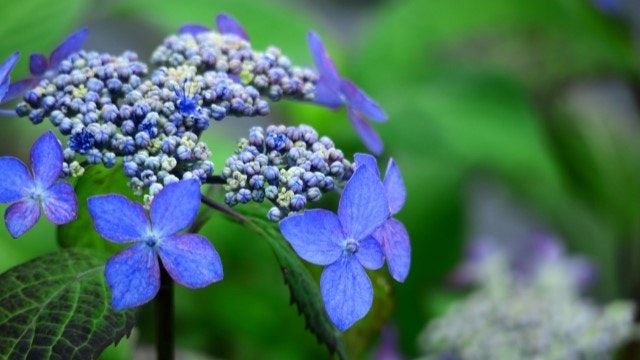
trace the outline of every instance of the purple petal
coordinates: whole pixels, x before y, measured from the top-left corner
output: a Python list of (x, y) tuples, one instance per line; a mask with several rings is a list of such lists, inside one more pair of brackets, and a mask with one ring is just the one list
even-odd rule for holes
[(411, 248), (408, 234), (403, 224), (395, 219), (391, 218), (383, 225), (374, 232), (374, 236), (380, 243), (392, 277), (399, 282), (403, 282), (408, 274), (411, 260)]
[(329, 316), (332, 321), (341, 332), (351, 327), (358, 320), (365, 316), (371, 307), (373, 299), (373, 291), (371, 282), (365, 271), (355, 258), (356, 257), (344, 257), (324, 269), (322, 273), (320, 282), (321, 292), (326, 310)]
[(5, 103), (15, 98), (19, 95), (23, 93), (29, 88), (34, 87), (38, 83), (38, 79), (34, 78), (27, 78), (10, 84), (7, 92), (3, 98), (0, 98), (0, 104)]
[(85, 41), (89, 34), (89, 30), (87, 27), (83, 27), (70, 35), (55, 49), (51, 53), (49, 65), (50, 68), (55, 68), (64, 60), (69, 56), (74, 53), (79, 51), (83, 46)]
[(385, 222), (390, 215), (383, 185), (377, 176), (370, 170), (366, 167), (358, 167), (346, 185), (339, 202), (338, 216), (342, 225), (342, 229), (347, 237), (357, 240), (361, 240), (370, 235), (374, 230)]
[(148, 233), (150, 226), (143, 208), (140, 204), (131, 201), (122, 195), (114, 194), (104, 195), (94, 196), (87, 199), (89, 212), (92, 218), (95, 229), (100, 235), (110, 241), (119, 243), (136, 241), (142, 238)]
[(347, 108), (348, 117), (350, 121), (354, 127), (357, 133), (369, 151), (377, 155), (382, 154), (383, 147), (382, 140), (373, 128), (369, 124), (355, 109)]
[(336, 110), (344, 104), (339, 92), (335, 87), (333, 88), (326, 83), (328, 82), (323, 79), (316, 83), (314, 93), (314, 97), (313, 102), (327, 107), (331, 109)]
[(359, 153), (354, 154), (354, 159), (356, 166), (366, 166), (372, 171), (379, 177), (380, 175), (378, 167), (376, 158), (373, 156), (369, 154)]
[(403, 179), (393, 158), (392, 157), (389, 161), (385, 176), (383, 183), (386, 191), (387, 198), (389, 203), (390, 211), (392, 215), (398, 213), (402, 208), (404, 204), (406, 196), (406, 191)]
[(110, 258), (105, 267), (105, 276), (112, 293), (112, 305), (114, 309), (121, 310), (141, 305), (153, 299), (157, 293), (160, 285), (160, 272), (158, 260), (153, 249), (143, 242), (133, 245), (123, 250)]
[(382, 122), (387, 121), (387, 116), (380, 106), (365, 93), (350, 81), (346, 79), (342, 79), (340, 83), (340, 92), (346, 97), (347, 106), (352, 108), (372, 120)]
[(199, 24), (185, 24), (180, 27), (178, 31), (179, 34), (190, 34), (194, 36), (195, 36), (201, 33), (209, 32), (211, 31), (207, 26)]
[(47, 60), (46, 56), (40, 53), (34, 53), (30, 55), (29, 70), (32, 75), (36, 77), (40, 77), (46, 72), (49, 67), (48, 58)]
[(210, 242), (201, 235), (193, 234), (181, 234), (162, 239), (157, 248), (160, 257), (165, 268), (170, 275), (177, 283), (190, 288), (199, 288), (204, 287), (223, 278), (223, 272), (221, 260), (217, 252)]
[(0, 65), (0, 100), (2, 100), (7, 92), (9, 88), (10, 74), (12, 70), (19, 58), (19, 52), (14, 52), (11, 56)]
[(154, 232), (160, 237), (170, 236), (184, 229), (188, 226), (195, 220), (200, 204), (201, 197), (199, 180), (189, 179), (169, 184), (158, 193), (154, 198), (151, 204), (150, 210), (151, 222)]
[(49, 188), (59, 177), (62, 171), (63, 157), (62, 148), (58, 140), (52, 131), (47, 131), (37, 139), (31, 149), (30, 158), (35, 182), (40, 185), (43, 189)]
[(39, 203), (31, 199), (24, 199), (14, 203), (8, 207), (5, 213), (5, 223), (9, 232), (13, 238), (19, 237), (36, 224), (40, 216), (40, 210)]
[(65, 224), (74, 220), (77, 216), (77, 211), (78, 207), (77, 198), (73, 188), (68, 182), (59, 182), (48, 189), (46, 194), (43, 199), (43, 206), (46, 217), (54, 224)]
[(224, 13), (222, 13), (217, 15), (215, 19), (216, 25), (218, 29), (221, 34), (233, 34), (249, 42), (249, 38), (246, 32), (236, 19), (229, 15)]
[(311, 31), (307, 33), (307, 42), (313, 59), (315, 64), (318, 69), (321, 81), (328, 90), (339, 95), (340, 89), (340, 80), (338, 72), (334, 63), (325, 48), (320, 37), (315, 32)]
[(3, 174), (0, 183), (0, 203), (4, 203), (13, 202), (23, 197), (25, 189), (33, 186), (33, 180), (29, 171), (22, 161), (14, 157), (8, 156), (0, 157), (0, 174)]
[(359, 249), (355, 254), (358, 260), (361, 264), (364, 267), (371, 270), (375, 270), (381, 268), (384, 263), (384, 255), (381, 248), (380, 243), (376, 239), (371, 236), (369, 236), (359, 241)]
[(343, 250), (341, 244), (344, 239), (340, 222), (335, 214), (327, 210), (322, 209), (306, 210), (301, 214), (294, 214), (282, 220), (279, 225), (283, 235), (299, 256), (309, 262), (319, 265), (326, 265), (335, 262), (341, 255)]

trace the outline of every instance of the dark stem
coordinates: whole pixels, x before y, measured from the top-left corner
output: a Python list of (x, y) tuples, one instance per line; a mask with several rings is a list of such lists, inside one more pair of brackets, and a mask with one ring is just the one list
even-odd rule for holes
[(173, 281), (161, 263), (160, 266), (160, 288), (156, 298), (157, 338), (156, 338), (157, 360), (173, 360), (175, 351), (174, 336), (174, 286)]
[(226, 180), (224, 180), (221, 176), (213, 175), (215, 176), (211, 176), (207, 177), (206, 182), (208, 184), (226, 184)]
[(200, 201), (207, 206), (213, 209), (221, 212), (230, 217), (234, 220), (238, 222), (243, 223), (247, 220), (244, 216), (232, 210), (224, 205), (217, 202), (203, 195)]

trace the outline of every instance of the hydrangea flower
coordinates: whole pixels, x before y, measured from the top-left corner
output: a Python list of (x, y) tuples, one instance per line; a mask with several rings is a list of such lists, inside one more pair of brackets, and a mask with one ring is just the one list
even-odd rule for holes
[(5, 96), (9, 88), (10, 78), (10, 74), (12, 70), (19, 58), (19, 52), (15, 52), (0, 65), (0, 104), (5, 97)]
[(62, 172), (63, 154), (61, 145), (55, 136), (51, 131), (46, 131), (34, 144), (31, 149), (30, 156), (32, 168), (30, 172), (24, 163), (15, 157), (7, 156), (0, 157), (0, 171), (3, 175), (0, 185), (0, 203), (11, 203), (5, 213), (5, 223), (10, 234), (15, 238), (19, 237), (32, 227), (39, 219), (42, 207), (47, 218), (55, 224), (65, 224), (75, 219), (77, 214), (77, 199), (72, 186), (66, 182), (56, 182)]
[[(244, 40), (249, 41), (249, 38), (246, 32), (236, 19), (225, 13), (221, 13), (216, 16), (215, 21), (218, 31), (222, 34), (234, 34)], [(212, 31), (207, 26), (199, 24), (186, 24), (180, 27), (179, 32), (181, 34), (187, 33), (195, 36), (196, 34)]]
[(169, 184), (155, 196), (150, 206), (150, 220), (146, 215), (143, 207), (121, 195), (113, 194), (96, 196), (88, 198), (88, 206), (95, 228), (100, 235), (110, 241), (117, 243), (133, 243), (133, 245), (121, 251), (109, 259), (105, 268), (105, 276), (112, 291), (112, 306), (116, 309), (124, 309), (141, 305), (151, 300), (157, 294), (160, 284), (160, 266), (158, 256), (167, 272), (177, 283), (190, 288), (200, 288), (222, 279), (223, 275), (221, 260), (216, 250), (206, 238), (197, 234), (176, 234), (195, 221), (200, 203), (200, 183), (194, 179)]
[[(383, 183), (389, 206), (390, 216), (384, 224), (374, 232), (373, 236), (379, 241), (387, 262), (392, 277), (399, 282), (403, 282), (408, 274), (410, 266), (411, 254), (411, 248), (408, 234), (403, 224), (392, 216), (398, 213), (402, 208), (404, 204), (406, 196), (406, 191), (402, 177), (394, 160), (390, 158), (388, 164)], [(355, 154), (354, 159), (357, 166), (365, 166), (376, 173), (379, 177), (379, 172), (376, 159), (372, 156), (367, 154)]]
[(45, 76), (49, 70), (55, 70), (67, 57), (81, 49), (88, 35), (89, 31), (87, 27), (84, 27), (71, 34), (60, 43), (51, 53), (48, 58), (44, 54), (38, 53), (34, 53), (30, 55), (29, 69), (32, 76), (11, 84), (6, 96), (6, 100), (12, 99), (27, 89), (32, 87), (37, 83), (39, 79)]
[(312, 263), (326, 266), (321, 275), (320, 286), (325, 307), (329, 317), (340, 331), (346, 330), (369, 312), (373, 299), (373, 290), (371, 282), (364, 269), (378, 269), (384, 264), (383, 253), (377, 240), (371, 236), (375, 229), (382, 225), (389, 217), (389, 207), (383, 185), (377, 176), (365, 166), (356, 169), (346, 186), (341, 196), (337, 215), (325, 209), (315, 209), (292, 215), (280, 222), (280, 229), (283, 235), (300, 257)]
[(375, 154), (380, 154), (384, 148), (379, 136), (364, 118), (367, 117), (374, 121), (383, 122), (387, 120), (387, 116), (380, 106), (363, 91), (356, 86), (348, 79), (340, 78), (335, 65), (332, 60), (318, 35), (310, 31), (307, 36), (307, 41), (313, 58), (319, 72), (320, 78), (316, 85), (314, 102), (328, 107), (335, 110), (341, 106), (346, 105), (348, 117), (367, 148)]

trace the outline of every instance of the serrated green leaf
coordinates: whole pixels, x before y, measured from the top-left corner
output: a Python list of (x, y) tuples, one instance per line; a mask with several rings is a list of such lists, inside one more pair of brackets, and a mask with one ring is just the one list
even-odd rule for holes
[(123, 246), (108, 241), (104, 239), (95, 231), (92, 220), (89, 214), (87, 206), (87, 198), (91, 196), (116, 193), (127, 196), (132, 194), (131, 190), (127, 185), (127, 179), (120, 167), (108, 169), (101, 166), (92, 166), (87, 168), (83, 176), (79, 178), (75, 188), (79, 206), (78, 213), (78, 218), (74, 221), (58, 227), (58, 242), (63, 248), (78, 247), (93, 249), (108, 253), (114, 253), (123, 248)]
[(111, 295), (103, 274), (105, 258), (87, 250), (69, 249), (40, 257), (12, 268), (0, 275), (0, 348), (0, 358), (21, 359), (94, 359), (109, 345), (117, 342), (124, 336), (129, 334), (135, 323), (135, 310), (115, 311), (110, 306)]
[(245, 206), (246, 212), (242, 211), (246, 217), (243, 223), (250, 229), (263, 237), (270, 245), (280, 265), (285, 281), (291, 292), (291, 302), (296, 304), (300, 313), (305, 317), (307, 327), (317, 338), (321, 342), (325, 344), (332, 353), (336, 353), (342, 359), (347, 359), (348, 356), (342, 335), (329, 319), (325, 311), (318, 285), (300, 258), (294, 252), (280, 233), (277, 225), (267, 220), (265, 216), (265, 211), (258, 206)]

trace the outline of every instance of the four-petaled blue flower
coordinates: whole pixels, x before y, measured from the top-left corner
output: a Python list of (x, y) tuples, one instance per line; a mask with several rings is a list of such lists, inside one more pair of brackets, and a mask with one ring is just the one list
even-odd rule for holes
[(19, 58), (19, 52), (15, 52), (6, 60), (0, 65), (0, 103), (2, 103), (4, 98), (8, 91), (10, 82), (10, 74), (12, 70)]
[(200, 184), (195, 178), (170, 184), (163, 188), (154, 198), (150, 206), (150, 221), (140, 204), (132, 202), (125, 197), (117, 194), (95, 196), (88, 199), (88, 206), (95, 228), (100, 235), (110, 241), (118, 243), (135, 243), (109, 259), (105, 268), (105, 276), (112, 291), (112, 306), (116, 309), (124, 309), (141, 305), (149, 301), (157, 294), (160, 284), (160, 266), (158, 256), (167, 272), (177, 283), (190, 288), (201, 288), (223, 278), (222, 264), (218, 253), (207, 239), (197, 234), (176, 234), (195, 221), (201, 199)]
[(370, 235), (390, 217), (389, 206), (383, 185), (377, 176), (365, 166), (356, 169), (341, 195), (337, 216), (328, 210), (320, 209), (309, 210), (302, 213), (289, 216), (280, 222), (280, 230), (285, 238), (301, 258), (318, 265), (327, 265), (321, 274), (320, 287), (325, 307), (329, 317), (340, 331), (346, 330), (369, 312), (373, 299), (373, 290), (371, 282), (364, 269), (378, 269), (384, 264), (383, 253), (377, 240)]
[[(222, 34), (233, 34), (244, 40), (249, 41), (249, 38), (246, 32), (236, 19), (229, 15), (224, 13), (221, 13), (216, 16), (215, 21), (218, 31)], [(207, 26), (199, 24), (186, 24), (180, 27), (179, 32), (181, 34), (187, 33), (195, 36), (200, 33), (212, 31)]]
[(38, 53), (34, 53), (30, 55), (29, 69), (32, 76), (26, 79), (21, 80), (11, 84), (4, 101), (12, 99), (37, 83), (39, 79), (46, 76), (48, 70), (54, 70), (68, 57), (72, 54), (79, 51), (82, 47), (88, 35), (89, 31), (87, 27), (84, 27), (71, 34), (60, 43), (51, 53), (48, 58), (44, 54)]
[[(399, 282), (403, 282), (408, 274), (410, 266), (411, 254), (411, 248), (408, 234), (403, 224), (399, 221), (391, 217), (399, 212), (402, 208), (404, 204), (406, 196), (406, 192), (403, 180), (395, 161), (391, 158), (389, 160), (383, 183), (389, 206), (390, 216), (385, 223), (374, 232), (373, 236), (379, 241), (392, 277)], [(361, 166), (365, 166), (376, 173), (379, 176), (378, 166), (375, 157), (367, 154), (355, 154), (354, 158), (357, 167)]]
[(27, 168), (25, 164), (17, 158), (9, 156), (0, 157), (0, 173), (4, 174), (0, 182), (0, 203), (12, 203), (5, 212), (5, 222), (10, 235), (16, 238), (23, 234), (37, 222), (40, 216), (42, 207), (47, 218), (55, 224), (62, 224), (67, 223), (75, 219), (77, 214), (77, 199), (72, 186), (66, 182), (56, 182), (62, 173), (63, 157), (62, 147), (52, 131), (47, 131), (32, 146), (30, 156), (32, 168), (32, 174)]
[(366, 120), (365, 116), (374, 121), (382, 122), (387, 120), (387, 115), (377, 103), (349, 80), (340, 77), (334, 63), (325, 48), (319, 36), (313, 32), (309, 32), (307, 36), (308, 45), (320, 76), (319, 81), (316, 85), (314, 102), (328, 107), (335, 110), (344, 104), (347, 110), (348, 117), (367, 148), (375, 154), (380, 154), (384, 148), (379, 136)]

